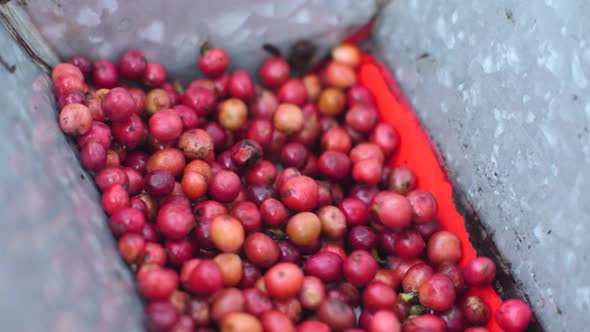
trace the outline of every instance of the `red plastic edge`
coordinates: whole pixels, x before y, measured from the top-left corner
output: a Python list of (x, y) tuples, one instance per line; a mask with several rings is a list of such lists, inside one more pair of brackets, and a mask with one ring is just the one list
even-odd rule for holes
[[(398, 150), (391, 161), (391, 166), (406, 165), (414, 171), (418, 180), (417, 187), (430, 191), (436, 197), (438, 205), (438, 218), (443, 228), (455, 234), (460, 238), (463, 256), (459, 266), (463, 267), (470, 260), (476, 256), (476, 252), (469, 240), (469, 236), (466, 230), (464, 217), (455, 209), (452, 194), (453, 190), (446, 173), (440, 163), (441, 159), (438, 151), (433, 145), (428, 135), (387, 68), (368, 54), (364, 54), (357, 73), (360, 83), (369, 89), (375, 98), (379, 113), (382, 120), (392, 124), (399, 133), (401, 138)], [(502, 301), (493, 288), (490, 286), (484, 287), (471, 288), (467, 294), (480, 296), (490, 306), (491, 319), (487, 327), (492, 332), (502, 332), (501, 328), (495, 322), (495, 313)]]

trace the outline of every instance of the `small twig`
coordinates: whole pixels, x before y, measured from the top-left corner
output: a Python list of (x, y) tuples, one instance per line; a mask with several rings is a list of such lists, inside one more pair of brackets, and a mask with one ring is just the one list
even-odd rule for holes
[(273, 45), (269, 43), (265, 43), (262, 47), (264, 50), (273, 56), (278, 57), (282, 57), (280, 49), (274, 45)]
[(420, 315), (425, 314), (428, 310), (425, 306), (418, 304), (414, 305), (412, 305), (409, 310), (409, 314), (412, 315)]
[(406, 293), (400, 293), (399, 296), (402, 301), (406, 303), (409, 303), (417, 299), (418, 295), (417, 293), (413, 292), (410, 292)]
[(199, 46), (200, 54), (203, 55), (209, 50), (209, 41), (208, 37), (205, 37), (200, 41)]

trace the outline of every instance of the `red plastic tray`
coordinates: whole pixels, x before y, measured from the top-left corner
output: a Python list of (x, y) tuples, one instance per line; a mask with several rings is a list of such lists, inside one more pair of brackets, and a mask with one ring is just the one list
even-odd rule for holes
[[(417, 187), (429, 191), (436, 197), (438, 205), (438, 213), (437, 217), (441, 224), (442, 228), (455, 234), (460, 238), (463, 255), (459, 266), (464, 267), (467, 262), (476, 256), (476, 252), (469, 240), (469, 236), (465, 226), (465, 219), (457, 210), (454, 204), (452, 195), (453, 189), (445, 171), (441, 165), (442, 159), (439, 152), (432, 143), (428, 135), (387, 67), (369, 54), (363, 54), (362, 62), (357, 71), (359, 82), (370, 90), (374, 96), (381, 119), (393, 125), (399, 133), (401, 138), (398, 150), (390, 162), (391, 166), (405, 165), (413, 170), (417, 178)], [(491, 320), (486, 327), (492, 332), (500, 332), (504, 331), (495, 322), (495, 312), (502, 302), (496, 291), (490, 286), (485, 287), (473, 287), (468, 290), (468, 294), (480, 296), (490, 307)], [(358, 42), (366, 38), (372, 29), (374, 21), (371, 21), (348, 39), (349, 42)]]
[[(438, 205), (438, 217), (443, 229), (454, 233), (460, 238), (463, 256), (460, 263), (462, 267), (471, 259), (476, 257), (476, 253), (469, 240), (463, 216), (456, 210), (452, 196), (452, 187), (444, 170), (440, 163), (440, 154), (434, 146), (411, 107), (403, 96), (399, 87), (386, 67), (369, 55), (364, 54), (362, 63), (358, 70), (358, 76), (360, 83), (368, 88), (374, 96), (381, 119), (393, 125), (399, 133), (401, 138), (398, 150), (390, 162), (392, 166), (406, 165), (415, 172), (417, 179), (417, 187), (431, 192), (436, 197)], [(472, 287), (467, 293), (480, 296), (490, 307), (492, 318), (487, 326), (491, 332), (498, 332), (502, 331), (493, 318), (496, 310), (502, 301), (493, 288), (489, 287)]]

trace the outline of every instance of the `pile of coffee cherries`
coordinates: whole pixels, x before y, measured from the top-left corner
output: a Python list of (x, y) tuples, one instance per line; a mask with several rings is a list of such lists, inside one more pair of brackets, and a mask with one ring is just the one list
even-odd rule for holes
[(203, 49), (197, 65), (207, 79), (196, 79), (184, 87), (170, 80), (162, 64), (148, 62), (140, 49), (127, 50), (115, 63), (76, 56), (52, 69), (52, 79), (60, 111), (59, 124), (63, 132), (74, 137), (80, 149), (80, 162), (93, 175), (121, 255), (136, 275), (138, 292), (144, 300), (148, 331), (299, 332), (358, 331), (381, 332), (486, 332), (488, 320), (494, 319), (508, 332), (524, 331), (531, 318), (530, 308), (518, 298), (506, 301), (491, 319), (487, 303), (479, 296), (467, 296), (467, 288), (490, 285), (495, 277), (495, 264), (486, 257), (475, 258), (462, 269), (457, 265), (462, 256), (459, 237), (441, 229), (436, 219), (438, 203), (431, 193), (418, 188), (420, 181), (408, 167), (388, 167), (388, 161), (395, 152), (401, 138), (391, 124), (380, 122), (371, 91), (358, 83), (356, 69), (361, 61), (361, 51), (353, 44), (343, 44), (332, 50), (331, 58), (319, 72), (293, 78), (289, 62), (275, 55), (263, 62), (258, 72), (259, 84), (244, 70), (229, 71), (230, 58), (221, 48)]

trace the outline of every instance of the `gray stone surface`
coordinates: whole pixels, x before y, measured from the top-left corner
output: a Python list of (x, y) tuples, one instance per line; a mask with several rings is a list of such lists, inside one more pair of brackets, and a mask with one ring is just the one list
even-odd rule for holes
[[(77, 54), (84, 54), (95, 58), (104, 57), (115, 59), (127, 49), (133, 47), (143, 49), (148, 59), (164, 64), (173, 77), (193, 78), (197, 73), (196, 61), (198, 56), (200, 42), (206, 37), (216, 46), (225, 47), (230, 54), (234, 68), (244, 68), (254, 71), (262, 60), (269, 55), (260, 48), (265, 43), (271, 43), (285, 50), (293, 42), (301, 38), (312, 40), (319, 47), (316, 60), (327, 50), (347, 35), (350, 28), (364, 24), (376, 11), (376, 0), (227, 0), (205, 1), (183, 0), (170, 1), (164, 0), (136, 1), (110, 0), (28, 0), (24, 1), (13, 1), (9, 6), (15, 8), (12, 13), (27, 13), (36, 28), (59, 57), (64, 58)], [(21, 34), (28, 35), (28, 28), (21, 28)]]
[(114, 331), (142, 331), (142, 307), (134, 289), (130, 273), (119, 257), (104, 214), (100, 206), (99, 196), (88, 174), (81, 169), (73, 149), (59, 129), (50, 78), (36, 66), (4, 29), (0, 27), (0, 107), (2, 114), (0, 121), (0, 316), (3, 331), (19, 331), (23, 332), (52, 331), (60, 332), (81, 331), (105, 332)]
[(437, 1), (395, 0), (382, 12), (374, 36), (382, 57), (389, 65), (448, 163), (451, 175), (466, 192), (488, 228), (494, 231), (494, 238), (500, 250), (512, 264), (513, 271), (527, 293), (546, 331), (586, 331), (590, 323), (590, 265), (588, 259), (590, 248), (590, 194), (586, 191), (590, 183), (590, 21), (590, 1), (522, 1), (512, 0), (490, 1)]

